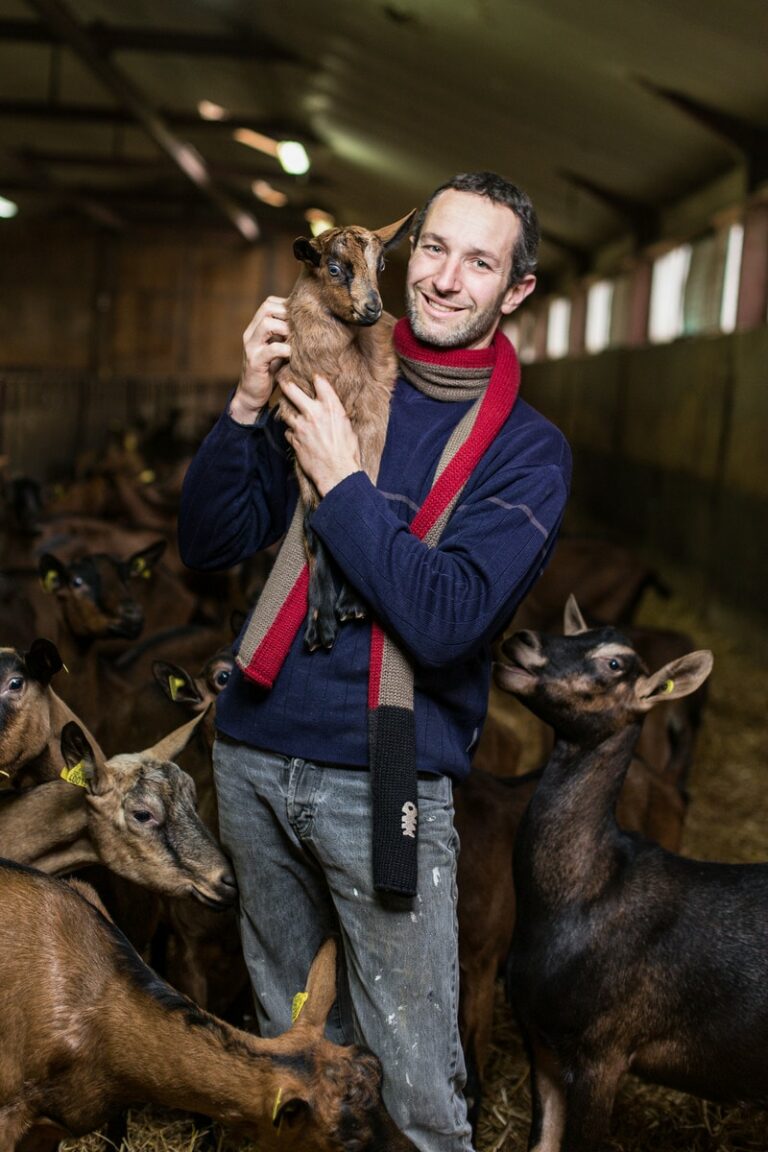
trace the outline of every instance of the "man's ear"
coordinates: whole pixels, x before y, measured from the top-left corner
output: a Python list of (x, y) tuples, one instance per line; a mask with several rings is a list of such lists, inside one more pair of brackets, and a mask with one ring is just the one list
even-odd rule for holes
[(536, 286), (536, 276), (531, 273), (518, 282), (512, 285), (507, 289), (502, 303), (501, 310), (502, 314), (508, 315), (515, 311), (519, 306), (534, 290)]

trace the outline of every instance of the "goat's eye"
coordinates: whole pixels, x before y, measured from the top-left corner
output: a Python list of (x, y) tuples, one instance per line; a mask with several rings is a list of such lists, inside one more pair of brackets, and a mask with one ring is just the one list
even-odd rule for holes
[(338, 278), (341, 274), (341, 269), (339, 265), (330, 261), (327, 266), (329, 274), (334, 278)]
[(25, 681), (22, 676), (15, 676), (9, 680), (7, 687), (10, 692), (20, 692), (24, 686)]
[(379, 272), (383, 272), (386, 266), (385, 260), (383, 256), (379, 261), (378, 270)]
[(224, 669), (215, 674), (214, 681), (216, 687), (223, 688), (228, 682), (232, 672), (228, 669)]
[(82, 577), (76, 575), (71, 577), (70, 583), (73, 588), (79, 588), (84, 585), (84, 581)]
[(608, 665), (611, 670), (616, 671), (621, 669), (621, 662), (616, 658), (609, 658)]
[(135, 810), (132, 814), (133, 818), (140, 824), (148, 824), (154, 820), (153, 814), (147, 810)]

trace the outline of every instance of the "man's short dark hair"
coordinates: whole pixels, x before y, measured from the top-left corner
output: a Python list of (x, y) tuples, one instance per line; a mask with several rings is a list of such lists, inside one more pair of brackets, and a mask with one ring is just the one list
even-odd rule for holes
[(460, 174), (436, 189), (416, 215), (411, 231), (414, 243), (418, 241), (428, 211), (435, 198), (445, 191), (453, 190), (485, 196), (494, 203), (510, 208), (521, 222), (520, 235), (512, 255), (512, 266), (510, 276), (510, 287), (536, 271), (540, 231), (537, 217), (531, 201), (527, 194), (509, 181), (494, 172), (483, 171)]

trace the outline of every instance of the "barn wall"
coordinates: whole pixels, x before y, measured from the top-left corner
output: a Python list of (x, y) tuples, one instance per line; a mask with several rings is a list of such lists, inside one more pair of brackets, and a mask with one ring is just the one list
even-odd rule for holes
[(764, 436), (768, 423), (768, 327), (748, 332), (632, 350), (612, 350), (596, 356), (526, 365), (523, 378), (525, 396), (564, 430), (573, 445), (575, 464), (573, 494), (575, 505), (587, 508), (617, 539), (633, 542), (692, 571), (705, 595), (768, 616), (768, 471)]

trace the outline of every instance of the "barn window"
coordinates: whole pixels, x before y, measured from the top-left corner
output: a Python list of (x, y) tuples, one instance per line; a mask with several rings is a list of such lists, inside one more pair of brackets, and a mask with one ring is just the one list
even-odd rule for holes
[(692, 253), (691, 246), (686, 244), (673, 249), (657, 259), (653, 266), (650, 303), (649, 338), (653, 343), (661, 343), (670, 341), (681, 335), (684, 329), (684, 294)]
[(569, 334), (571, 311), (571, 303), (569, 299), (562, 297), (551, 299), (548, 311), (546, 348), (548, 357), (555, 359), (565, 357), (569, 350)]
[(730, 226), (728, 230), (722, 297), (720, 315), (720, 327), (723, 332), (731, 332), (735, 329), (737, 312), (739, 286), (744, 233), (743, 224), (737, 223)]
[(585, 337), (585, 344), (587, 351), (594, 353), (601, 351), (609, 346), (610, 340), (611, 319), (614, 284), (609, 280), (601, 280), (591, 285), (588, 292)]

